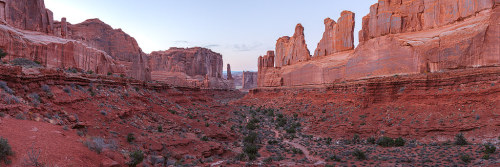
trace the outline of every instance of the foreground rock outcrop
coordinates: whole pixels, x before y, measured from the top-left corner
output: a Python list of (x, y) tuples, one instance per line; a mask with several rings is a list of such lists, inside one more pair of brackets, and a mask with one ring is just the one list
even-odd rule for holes
[[(351, 46), (353, 33), (352, 28), (354, 14), (347, 12), (343, 13), (337, 24), (331, 19), (325, 19), (325, 33), (315, 52), (315, 57), (308, 61), (297, 62), (285, 67), (280, 62), (273, 66), (259, 64), (259, 87), (301, 86), (310, 85), (324, 85), (346, 81), (388, 76), (440, 72), (468, 68), (495, 66), (500, 66), (500, 36), (499, 29), (500, 2), (491, 0), (447, 0), (425, 1), (421, 0), (403, 1), (399, 0), (393, 1), (381, 0), (376, 4), (371, 6), (370, 15), (363, 17), (363, 29), (359, 32), (360, 44), (355, 49), (351, 47), (339, 48), (338, 42), (344, 46)], [(337, 31), (335, 27), (347, 27)], [(276, 46), (276, 52), (283, 48)], [(263, 62), (263, 58), (259, 58), (259, 63)], [(342, 22), (345, 26), (339, 26)], [(302, 48), (298, 47), (290, 50)]]

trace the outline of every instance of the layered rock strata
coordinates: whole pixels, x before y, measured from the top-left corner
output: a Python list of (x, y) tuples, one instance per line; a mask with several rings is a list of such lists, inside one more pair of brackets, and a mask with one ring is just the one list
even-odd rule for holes
[[(354, 50), (347, 49), (342, 52), (335, 52), (336, 49), (332, 35), (334, 27), (340, 25), (329, 18), (325, 20), (326, 31), (312, 60), (300, 62), (287, 66), (281, 66), (277, 65), (273, 67), (259, 65), (259, 87), (301, 86), (310, 85), (324, 85), (346, 81), (388, 76), (429, 73), (440, 72), (461, 69), (496, 66), (500, 66), (500, 32), (499, 28), (500, 2), (491, 0), (437, 0), (433, 1), (413, 0), (395, 0), (391, 1), (381, 0), (376, 4), (371, 6), (371, 13), (364, 17), (359, 37), (360, 43)], [(346, 37), (351, 37), (353, 32), (346, 31), (339, 36)], [(346, 42), (351, 43), (350, 38), (343, 38)], [(259, 58), (260, 64), (263, 58)]]

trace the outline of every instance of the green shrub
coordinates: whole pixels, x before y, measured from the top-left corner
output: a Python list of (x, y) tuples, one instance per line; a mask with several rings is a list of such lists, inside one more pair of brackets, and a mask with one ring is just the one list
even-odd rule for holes
[(129, 133), (127, 136), (127, 142), (132, 143), (135, 139), (134, 134), (133, 133)]
[(332, 156), (331, 157), (330, 155), (329, 160), (333, 161), (340, 162), (341, 160), (338, 156), (334, 155)]
[(249, 122), (246, 126), (246, 128), (250, 130), (254, 130), (258, 128), (260, 126), (257, 125), (253, 122)]
[(8, 157), (13, 155), (14, 153), (11, 148), (11, 147), (8, 142), (8, 140), (3, 138), (4, 137), (0, 137), (0, 161), (4, 161), (5, 164), (10, 164), (11, 162), (11, 161)]
[(251, 143), (253, 144), (257, 142), (257, 137), (258, 137), (257, 133), (253, 132), (250, 132), (252, 133), (248, 133), (250, 134), (244, 138), (244, 142), (247, 143)]
[(484, 153), (488, 154), (492, 154), (496, 152), (496, 147), (494, 145), (490, 144), (486, 144), (484, 145), (485, 149)]
[(375, 138), (374, 137), (371, 137), (367, 138), (367, 143), (371, 144), (375, 144), (376, 142)]
[(160, 124), (157, 128), (158, 133), (159, 132), (163, 132), (162, 124), (161, 126)]
[(384, 137), (386, 136), (379, 138), (376, 143), (378, 144), (376, 145), (379, 145), (383, 147), (390, 147), (394, 145), (394, 140), (392, 138), (388, 137)]
[(296, 133), (296, 132), (295, 128), (291, 127), (287, 129), (286, 128), (286, 132), (290, 134), (292, 134)]
[(490, 159), (490, 155), (488, 154), (484, 154), (481, 158), (481, 159), (488, 160)]
[(303, 151), (299, 149), (295, 148), (292, 149), (293, 154), (303, 154)]
[(455, 140), (454, 144), (457, 145), (467, 145), (468, 143), (466, 139), (462, 133), (460, 133), (455, 136)]
[(278, 141), (274, 140), (269, 140), (268, 143), (270, 145), (274, 145), (280, 143)]
[(366, 160), (366, 156), (364, 152), (358, 149), (354, 149), (356, 150), (352, 153), (353, 155), (354, 156), (355, 156), (357, 160)]
[(108, 72), (107, 75), (110, 76), (113, 74), (110, 72)]
[(247, 155), (250, 161), (252, 161), (256, 159), (258, 151), (258, 147), (256, 145), (252, 144), (249, 144), (245, 145), (245, 146), (243, 150)]
[(135, 151), (134, 151), (129, 154), (130, 160), (130, 162), (128, 162), (129, 167), (134, 167), (136, 166), (143, 161), (144, 157), (143, 152), (141, 150), (137, 150)]
[(42, 67), (39, 62), (33, 61), (23, 58), (17, 58), (13, 60), (10, 63), (16, 66), (20, 66), (28, 68)]
[(355, 144), (359, 143), (360, 141), (360, 136), (358, 134), (354, 134), (354, 135), (352, 139), (352, 143)]
[(204, 136), (200, 139), (203, 141), (208, 141), (210, 139), (206, 136)]
[(399, 147), (404, 146), (406, 142), (402, 137), (397, 138), (394, 142), (394, 146)]
[(471, 155), (463, 154), (465, 155), (461, 155), (460, 158), (463, 162), (468, 163), (470, 163), (472, 159), (470, 156)]

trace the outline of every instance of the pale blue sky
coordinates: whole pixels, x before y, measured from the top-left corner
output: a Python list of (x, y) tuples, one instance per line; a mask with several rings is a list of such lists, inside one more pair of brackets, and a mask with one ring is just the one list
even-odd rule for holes
[(369, 7), (378, 0), (245, 0), (119, 0), (45, 0), (46, 6), (54, 12), (54, 18), (59, 21), (61, 17), (65, 17), (73, 24), (79, 23), (89, 18), (98, 18), (116, 28), (120, 28), (136, 39), (144, 52), (148, 53), (159, 50), (166, 50), (171, 47), (191, 47), (198, 46), (210, 48), (214, 51), (222, 54), (224, 58), (224, 64), (230, 63), (233, 71), (249, 70), (257, 71), (257, 57), (265, 54), (267, 50), (274, 50), (276, 41), (279, 37), (293, 35), (295, 25), (300, 22), (305, 28), (305, 38), (309, 49), (312, 54), (322, 36), (324, 29), (323, 20), (328, 17), (337, 20), (343, 10), (349, 10), (356, 13), (356, 19), (355, 40), (357, 45), (357, 33), (361, 28), (361, 18), (369, 13)]

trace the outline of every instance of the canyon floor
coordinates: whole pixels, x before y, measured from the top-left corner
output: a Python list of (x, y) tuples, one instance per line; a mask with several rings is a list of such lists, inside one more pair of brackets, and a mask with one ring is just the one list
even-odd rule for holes
[[(0, 65), (0, 136), (8, 140), (14, 154), (8, 157), (11, 166), (26, 166), (37, 164), (48, 166), (124, 166), (136, 163), (141, 166), (372, 166), (500, 166), (500, 153), (487, 153), (485, 145), (500, 147), (500, 85), (499, 80), (500, 70), (496, 67), (421, 75), (395, 76), (346, 82), (328, 85), (287, 88), (259, 88), (246, 93), (234, 90), (213, 90), (174, 86), (157, 83), (144, 82), (118, 76), (89, 74), (70, 70), (58, 70)], [(461, 145), (455, 141), (462, 133), (467, 144)]]

